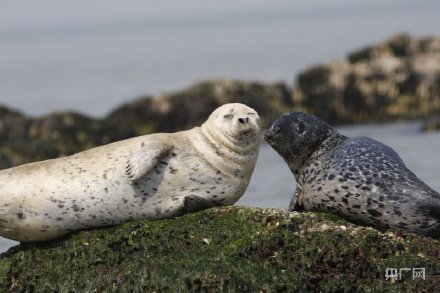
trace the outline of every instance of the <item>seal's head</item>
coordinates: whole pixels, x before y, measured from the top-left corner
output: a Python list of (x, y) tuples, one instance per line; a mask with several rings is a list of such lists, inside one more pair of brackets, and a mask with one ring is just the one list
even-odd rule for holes
[(256, 140), (257, 136), (260, 134), (259, 125), (258, 125), (260, 118), (255, 110), (245, 105), (238, 103), (231, 103), (220, 106), (212, 113), (204, 125), (205, 127), (209, 126), (210, 131), (214, 133), (217, 136), (223, 136), (232, 141), (245, 141)]
[(264, 132), (264, 138), (288, 163), (291, 168), (296, 169), (300, 168), (303, 163), (317, 150), (318, 150), (327, 139), (337, 133), (333, 128), (324, 121), (312, 115), (299, 112), (291, 112), (283, 115), (272, 123), (271, 127)]

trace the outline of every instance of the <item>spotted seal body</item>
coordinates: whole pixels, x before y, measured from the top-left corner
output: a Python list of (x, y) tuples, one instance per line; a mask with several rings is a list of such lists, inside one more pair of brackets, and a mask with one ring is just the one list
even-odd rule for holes
[(24, 165), (0, 171), (0, 236), (20, 241), (40, 241), (53, 239), (74, 230), (111, 225), (134, 219), (156, 219), (167, 218), (214, 206), (233, 204), (242, 196), (249, 182), (258, 155), (259, 141), (258, 115), (253, 109), (241, 104), (226, 104), (214, 111), (203, 125), (190, 130), (176, 133), (147, 135), (113, 143), (66, 157)]
[(389, 147), (375, 140), (365, 137), (348, 138), (339, 133), (325, 122), (315, 116), (297, 112), (293, 112), (282, 116), (274, 122), (269, 130), (265, 132), (265, 138), (276, 151), (285, 159), (297, 182), (297, 188), (290, 204), (290, 210), (325, 211), (338, 213), (356, 222), (366, 224), (381, 229), (386, 229), (392, 227), (399, 227), (417, 233), (436, 237), (440, 235), (440, 194), (432, 189), (407, 168), (397, 153)]

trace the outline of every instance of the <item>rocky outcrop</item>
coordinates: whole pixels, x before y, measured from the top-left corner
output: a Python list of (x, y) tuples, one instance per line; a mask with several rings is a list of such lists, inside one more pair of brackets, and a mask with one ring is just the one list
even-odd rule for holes
[(292, 106), (287, 88), (283, 83), (265, 84), (253, 82), (248, 82), (226, 79), (221, 79), (201, 82), (189, 88), (179, 92), (163, 95), (153, 99), (147, 97), (128, 104), (123, 105), (111, 113), (107, 118), (113, 121), (118, 121), (118, 124), (125, 124), (134, 126), (139, 134), (155, 132), (173, 132), (194, 127), (203, 123), (214, 109), (226, 103), (243, 103), (255, 109), (260, 115), (264, 124), (266, 124), (282, 113), (288, 111)]
[(326, 65), (321, 65), (308, 69), (299, 75), (296, 84), (293, 89), (292, 98), (295, 105), (301, 109), (316, 114), (330, 123), (343, 124), (392, 121), (421, 118), (440, 112), (440, 38), (415, 38), (408, 35), (399, 35), (381, 44), (362, 49), (350, 54), (346, 61), (336, 61)]
[[(117, 227), (79, 232), (52, 242), (19, 245), (0, 256), (0, 289), (9, 292), (111, 292), (216, 292), (220, 291), (231, 292), (350, 292), (354, 291), (367, 292), (437, 292), (440, 285), (440, 243), (435, 240), (396, 230), (384, 233), (370, 228), (357, 226), (329, 214), (291, 213), (275, 209), (260, 209), (240, 207), (226, 207), (207, 210), (175, 219), (131, 222)], [(425, 268), (425, 279), (413, 279), (411, 271), (404, 271), (400, 280), (385, 277), (387, 268)]]

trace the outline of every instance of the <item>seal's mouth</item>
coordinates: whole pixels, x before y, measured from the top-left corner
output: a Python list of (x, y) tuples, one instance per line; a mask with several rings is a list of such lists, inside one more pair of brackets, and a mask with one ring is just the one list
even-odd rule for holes
[(263, 134), (264, 139), (270, 144), (272, 145), (276, 144), (277, 137), (279, 136), (280, 129), (281, 128), (272, 126), (271, 128), (264, 131)]
[(254, 133), (254, 130), (252, 129), (244, 129), (246, 130), (242, 130), (238, 133), (242, 136), (248, 136)]
[(237, 130), (235, 137), (236, 135), (236, 138), (253, 138), (259, 135), (260, 133), (258, 126), (253, 125), (249, 125), (247, 126)]

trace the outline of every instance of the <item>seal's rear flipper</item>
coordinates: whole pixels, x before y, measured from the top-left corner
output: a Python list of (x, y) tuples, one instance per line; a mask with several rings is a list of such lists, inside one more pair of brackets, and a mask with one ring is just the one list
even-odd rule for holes
[(134, 181), (139, 179), (147, 174), (158, 164), (159, 160), (167, 155), (172, 148), (160, 141), (152, 141), (142, 145), (136, 152), (134, 152), (127, 162), (126, 173), (131, 180)]

